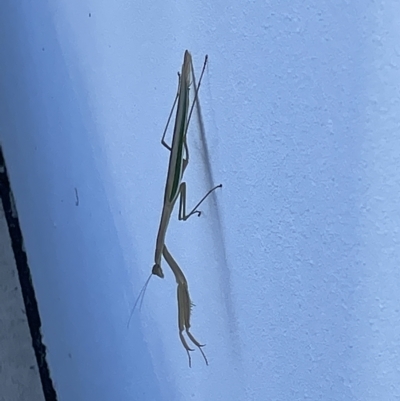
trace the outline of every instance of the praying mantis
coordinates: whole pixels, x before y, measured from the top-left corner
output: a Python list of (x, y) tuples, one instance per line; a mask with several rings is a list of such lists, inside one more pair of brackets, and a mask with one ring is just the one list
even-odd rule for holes
[[(178, 220), (185, 220), (194, 215), (200, 216), (202, 212), (197, 209), (213, 191), (223, 186), (218, 185), (209, 190), (190, 212), (186, 214), (186, 184), (183, 180), (183, 175), (189, 163), (189, 151), (187, 143), (187, 131), (193, 110), (198, 97), (198, 93), (208, 60), (208, 56), (206, 54), (198, 85), (195, 89), (193, 102), (189, 112), (189, 95), (191, 84), (195, 86), (192, 59), (191, 55), (187, 49), (184, 54), (184, 59), (179, 77), (179, 84), (177, 93), (161, 139), (162, 145), (170, 151), (170, 155), (166, 182), (164, 196), (164, 200), (156, 243), (154, 262), (151, 273), (140, 293), (138, 299), (143, 296), (150, 279), (154, 275), (164, 279), (164, 273), (161, 266), (161, 261), (163, 257), (174, 274), (177, 285), (178, 319), (179, 334), (181, 342), (187, 353), (189, 361), (189, 367), (191, 367), (191, 359), (190, 352), (194, 350), (189, 345), (184, 335), (184, 331), (190, 341), (199, 349), (207, 365), (208, 361), (203, 349), (204, 344), (199, 343), (190, 331), (190, 323), (192, 303), (190, 297), (187, 280), (183, 272), (168, 250), (165, 244), (166, 233), (175, 204), (179, 197), (179, 203)], [(167, 145), (165, 137), (176, 103), (177, 107), (172, 140), (172, 145)]]

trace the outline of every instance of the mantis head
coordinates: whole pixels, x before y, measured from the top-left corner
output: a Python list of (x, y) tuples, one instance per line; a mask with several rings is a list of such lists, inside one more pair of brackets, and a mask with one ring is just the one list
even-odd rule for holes
[(160, 264), (155, 263), (157, 264), (154, 264), (153, 268), (152, 269), (152, 274), (157, 276), (161, 278), (164, 278), (164, 274), (160, 265)]

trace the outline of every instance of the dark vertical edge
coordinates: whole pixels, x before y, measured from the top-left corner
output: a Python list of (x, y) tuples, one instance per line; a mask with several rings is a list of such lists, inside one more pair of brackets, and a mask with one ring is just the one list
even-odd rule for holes
[(23, 240), (18, 217), (16, 213), (2, 150), (0, 146), (0, 194), (7, 222), (20, 283), (29, 327), (32, 339), (32, 343), (36, 357), (44, 395), (46, 401), (57, 401), (57, 396), (50, 374), (46, 356), (46, 348), (42, 341), (41, 326), (41, 321), (30, 271), (24, 249)]

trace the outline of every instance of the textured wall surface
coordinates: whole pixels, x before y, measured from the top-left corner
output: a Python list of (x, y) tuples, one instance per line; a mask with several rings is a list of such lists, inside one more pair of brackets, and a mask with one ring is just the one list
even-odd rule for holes
[(27, 400), (38, 401), (44, 400), (38, 369), (32, 346), (32, 338), (29, 331), (19, 282), (8, 229), (1, 201), (0, 202), (0, 401), (23, 401)]
[[(400, 99), (399, 2), (329, 1), (210, 2), (54, 1), (16, 4), (11, 0), (3, 2), (0, 17), (0, 137), (7, 161), (41, 313), (50, 369), (61, 401), (156, 400), (393, 400), (400, 397), (399, 365), (400, 325), (400, 178)], [(188, 132), (191, 161), (187, 170), (188, 204), (193, 205), (214, 184), (221, 183), (225, 186), (204, 204), (202, 217), (178, 223), (173, 217), (167, 237), (168, 246), (187, 276), (193, 301), (192, 333), (203, 343), (211, 365), (206, 367), (198, 351), (193, 353), (191, 370), (177, 333), (176, 284), (165, 264), (166, 279), (151, 279), (141, 310), (135, 312), (129, 330), (127, 322), (133, 303), (151, 270), (169, 154), (159, 143), (177, 89), (177, 75), (186, 48), (192, 52), (197, 77), (206, 52), (210, 57), (200, 93), (204, 133), (197, 110)]]

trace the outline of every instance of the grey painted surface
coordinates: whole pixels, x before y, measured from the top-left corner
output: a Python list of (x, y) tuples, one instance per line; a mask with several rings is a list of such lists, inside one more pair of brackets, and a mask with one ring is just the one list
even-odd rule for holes
[(0, 203), (0, 401), (40, 401), (44, 399), (31, 339), (27, 321), (13, 253), (6, 220), (1, 202)]

